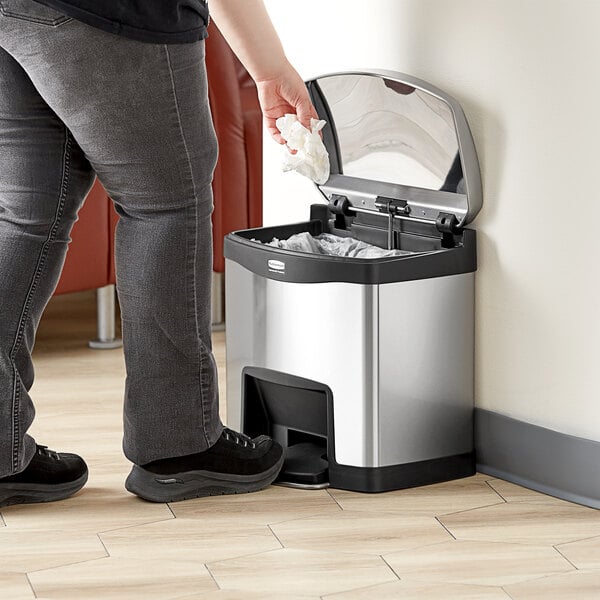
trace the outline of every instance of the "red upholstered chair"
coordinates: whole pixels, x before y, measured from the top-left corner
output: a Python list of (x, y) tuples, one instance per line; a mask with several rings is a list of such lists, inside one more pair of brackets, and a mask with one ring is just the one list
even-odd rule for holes
[[(224, 270), (223, 237), (233, 230), (262, 226), (262, 117), (254, 83), (214, 24), (210, 24), (206, 45), (206, 61), (208, 76), (209, 98), (219, 145), (219, 158), (215, 171), (213, 186), (215, 209), (213, 215), (213, 272), (213, 323), (223, 322), (223, 274)], [(90, 344), (95, 347), (114, 347), (121, 342), (115, 339), (115, 309), (114, 232), (117, 216), (103, 187), (96, 181), (81, 211), (72, 233), (72, 241), (56, 294), (94, 289), (98, 289), (98, 339)]]
[(213, 22), (209, 26), (209, 36), (206, 41), (206, 62), (208, 77), (209, 98), (213, 120), (219, 143), (219, 158), (215, 171), (213, 183), (214, 200), (213, 227), (213, 323), (221, 323), (223, 319), (223, 278), (224, 270), (223, 239), (226, 234), (235, 230), (262, 226), (262, 115), (254, 82), (237, 58)]

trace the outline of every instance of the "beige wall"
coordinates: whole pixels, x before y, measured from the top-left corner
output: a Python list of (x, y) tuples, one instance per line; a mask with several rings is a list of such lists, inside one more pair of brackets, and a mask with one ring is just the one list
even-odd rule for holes
[[(484, 185), (484, 208), (474, 224), (478, 231), (480, 259), (477, 278), (476, 405), (563, 432), (600, 441), (600, 205), (597, 189), (600, 172), (600, 34), (600, 1), (594, 0), (329, 0), (265, 1), (289, 56), (304, 78), (331, 71), (368, 66), (402, 71), (430, 81), (459, 99), (470, 121), (481, 162)], [(279, 148), (269, 141), (265, 150), (265, 222), (280, 223), (306, 219), (309, 204), (321, 197), (297, 175), (279, 173)]]

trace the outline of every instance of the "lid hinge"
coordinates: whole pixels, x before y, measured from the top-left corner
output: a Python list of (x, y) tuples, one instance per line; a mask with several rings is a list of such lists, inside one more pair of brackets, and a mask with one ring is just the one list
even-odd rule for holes
[(442, 233), (442, 247), (447, 248), (451, 248), (455, 246), (454, 234), (459, 232), (457, 216), (455, 214), (440, 212), (436, 220), (436, 227), (439, 232)]
[(328, 206), (330, 212), (337, 215), (351, 216), (351, 205), (348, 198), (345, 196), (337, 194), (331, 194), (330, 199)]
[(353, 216), (351, 211), (352, 207), (348, 198), (345, 196), (337, 194), (331, 194), (329, 201), (328, 208), (331, 213), (335, 215), (334, 226), (338, 229), (346, 229), (346, 217)]

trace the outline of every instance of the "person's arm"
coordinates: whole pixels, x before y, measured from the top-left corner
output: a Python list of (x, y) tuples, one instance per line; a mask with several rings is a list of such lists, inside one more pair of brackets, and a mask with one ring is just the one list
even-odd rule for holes
[(209, 4), (211, 16), (233, 50), (256, 83), (260, 102), (266, 126), (273, 138), (281, 144), (285, 143), (275, 125), (276, 119), (287, 113), (295, 113), (302, 124), (310, 130), (310, 118), (318, 118), (302, 79), (287, 59), (280, 41), (266, 10), (262, 0), (211, 0)]

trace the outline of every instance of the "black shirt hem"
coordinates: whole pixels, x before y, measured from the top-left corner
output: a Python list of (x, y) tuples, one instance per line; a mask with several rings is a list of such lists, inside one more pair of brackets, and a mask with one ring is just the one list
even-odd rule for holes
[(107, 32), (143, 42), (150, 43), (169, 44), (192, 43), (205, 39), (208, 35), (206, 27), (202, 26), (191, 30), (176, 32), (164, 32), (141, 29), (105, 18), (59, 0), (34, 0), (37, 2), (58, 10), (62, 13), (88, 25), (92, 26)]

